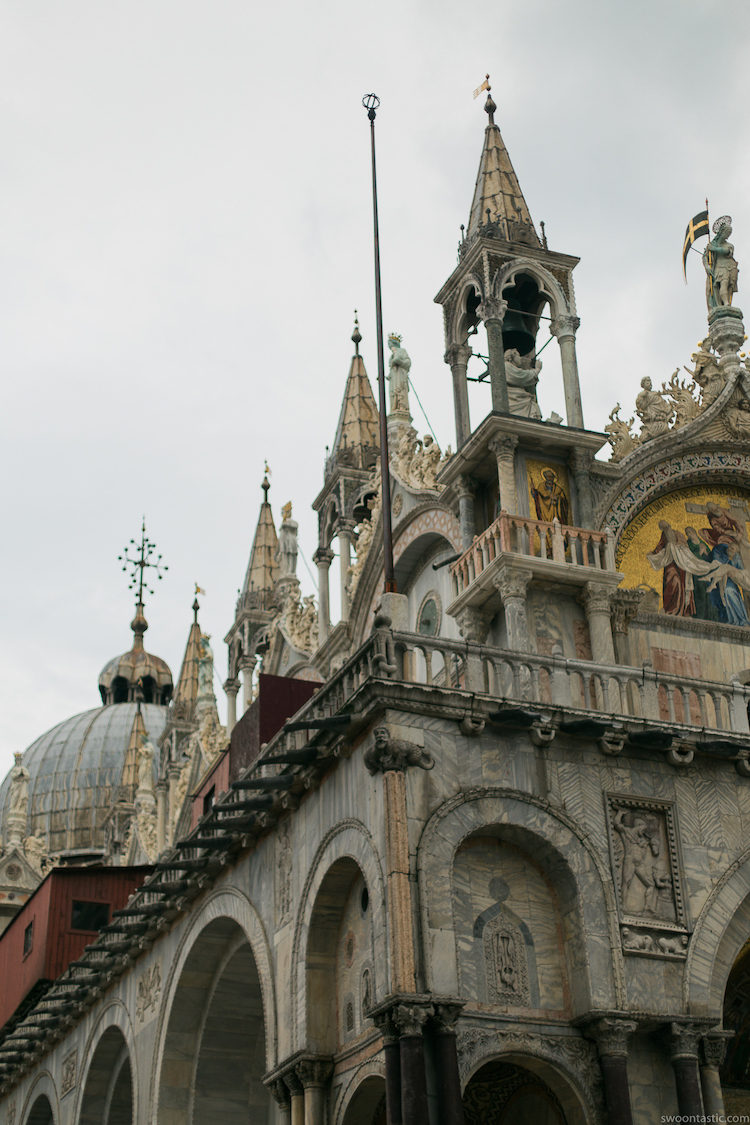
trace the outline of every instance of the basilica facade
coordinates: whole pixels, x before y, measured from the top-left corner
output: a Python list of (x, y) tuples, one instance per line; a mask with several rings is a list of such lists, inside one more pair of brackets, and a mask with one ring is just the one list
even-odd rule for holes
[[(728, 217), (714, 222), (706, 255), (707, 321), (687, 378), (645, 372), (630, 420), (618, 403), (602, 433), (585, 427), (576, 354), (575, 257), (551, 249), (529, 213), (488, 98), (479, 172), (456, 266), (439, 292), (455, 417), (455, 453), (412, 427), (409, 355), (398, 336), (389, 338), (388, 487), (396, 592), (386, 591), (378, 411), (355, 330), (338, 423), (318, 496), (318, 599), (302, 598), (297, 573), (297, 525), (287, 504), (275, 520), (266, 478), (246, 574), (227, 633), (227, 725), (220, 722), (213, 685), (213, 654), (195, 612), (176, 684), (165, 662), (146, 652), (143, 584), (139, 585), (131, 649), (103, 667), (100, 707), (65, 721), (21, 753), (0, 791), (0, 966), (22, 974), (30, 923), (45, 928), (45, 889), (72, 867), (104, 880), (114, 867), (140, 873), (123, 905), (101, 896), (97, 928), (55, 978), (37, 980), (0, 1029), (0, 1122), (14, 1125), (261, 1123), (275, 1125), (648, 1125), (666, 1114), (750, 1113), (750, 657), (750, 378)], [(560, 356), (566, 415), (543, 418), (537, 394), (545, 330)], [(479, 368), (492, 400), (486, 418), (471, 420), (467, 381)], [(151, 564), (144, 529), (135, 573)], [(336, 559), (338, 604), (333, 607), (328, 577)], [(471, 343), (486, 337), (487, 355), (477, 360)]]

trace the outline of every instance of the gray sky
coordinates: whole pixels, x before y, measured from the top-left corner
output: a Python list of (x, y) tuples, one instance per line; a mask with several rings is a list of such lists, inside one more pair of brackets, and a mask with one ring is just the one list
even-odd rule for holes
[[(575, 283), (581, 323), (578, 350), (587, 425), (600, 429), (617, 399), (629, 414), (642, 375), (665, 381), (705, 333), (704, 277), (696, 256), (684, 286), (679, 257), (686, 223), (709, 196), (711, 215), (731, 213), (740, 268), (739, 307), (750, 270), (749, 17), (746, 3), (541, 0), (474, 6), (436, 0), (264, 5), (232, 0), (27, 0), (0, 0), (1, 174), (4, 198), (0, 223), (0, 345), (5, 389), (2, 421), (3, 529), (0, 773), (18, 751), (59, 720), (98, 704), (97, 676), (104, 662), (130, 646), (131, 597), (115, 556), (138, 530), (142, 513), (171, 570), (148, 605), (147, 647), (167, 659), (177, 675), (190, 621), (194, 580), (207, 589), (200, 616), (225, 676), (223, 636), (230, 624), (257, 517), (264, 458), (271, 463), (274, 514), (291, 498), (308, 562), (318, 542), (311, 502), (322, 483), (324, 448), (332, 441), (351, 352), (352, 309), (359, 308), (365, 363), (375, 379), (368, 123), (360, 99), (372, 89), (383, 99), (377, 122), (385, 329), (401, 332), (412, 359), (412, 378), (442, 445), (454, 444), (449, 369), (444, 365), (441, 314), (432, 297), (454, 267), (459, 224), (466, 223), (486, 118), (470, 94), (489, 70), (503, 134), (534, 220), (545, 220), (551, 248), (582, 256)], [(545, 414), (563, 401), (549, 347), (539, 392)], [(471, 403), (474, 425), (490, 409), (485, 388)], [(300, 559), (303, 593), (313, 587)]]

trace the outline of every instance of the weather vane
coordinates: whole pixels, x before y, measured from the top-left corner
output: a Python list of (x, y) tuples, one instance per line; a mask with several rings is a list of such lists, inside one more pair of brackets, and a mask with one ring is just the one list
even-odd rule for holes
[(140, 544), (131, 538), (128, 545), (124, 549), (122, 554), (118, 556), (118, 561), (122, 561), (122, 570), (126, 571), (131, 568), (129, 583), (129, 589), (137, 591), (137, 604), (143, 604), (143, 592), (153, 595), (154, 591), (145, 580), (145, 569), (153, 569), (156, 573), (157, 580), (161, 580), (164, 572), (168, 571), (168, 566), (162, 563), (162, 554), (154, 555), (157, 546), (145, 534), (145, 516), (142, 523)]

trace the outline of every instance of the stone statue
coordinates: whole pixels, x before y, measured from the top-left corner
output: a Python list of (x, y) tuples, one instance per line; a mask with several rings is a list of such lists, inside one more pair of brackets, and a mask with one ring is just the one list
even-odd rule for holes
[(674, 409), (673, 429), (677, 429), (691, 421), (700, 413), (700, 403), (693, 396), (691, 388), (683, 381), (679, 380), (679, 367), (673, 374), (668, 384), (663, 384), (661, 393), (668, 396)]
[(621, 404), (617, 403), (614, 409), (610, 412), (608, 424), (603, 429), (609, 435), (608, 439), (612, 447), (611, 461), (615, 462), (619, 461), (626, 456), (640, 444), (640, 437), (631, 432), (634, 421), (633, 417), (626, 421), (618, 416), (621, 409)]
[(16, 752), (14, 756), (15, 763), (10, 775), (11, 780), (10, 791), (10, 807), (9, 811), (26, 817), (28, 809), (28, 792), (30, 775), (28, 770), (22, 764), (22, 753)]
[(23, 847), (25, 856), (29, 863), (38, 873), (42, 874), (47, 864), (47, 852), (45, 840), (37, 835), (32, 835), (25, 838), (23, 842)]
[(208, 696), (213, 697), (213, 654), (210, 645), (210, 634), (201, 634), (199, 645), (198, 678), (198, 698)]
[(701, 407), (705, 409), (715, 401), (725, 384), (725, 378), (718, 364), (716, 356), (705, 347), (702, 341), (697, 352), (691, 354), (691, 360), (695, 366), (692, 370), (685, 365), (684, 370), (691, 376), (694, 382), (701, 390)]
[(391, 353), (389, 360), (389, 372), (388, 377), (390, 392), (390, 413), (409, 414), (408, 389), (409, 372), (411, 365), (411, 360), (406, 350), (401, 345), (401, 337), (392, 333), (388, 339), (388, 347)]
[(522, 356), (517, 349), (513, 348), (504, 352), (506, 380), (508, 389), (510, 412), (517, 415), (541, 420), (541, 411), (537, 402), (536, 389), (542, 366), (541, 361), (535, 359), (533, 351)]
[(145, 738), (137, 752), (138, 790), (139, 793), (147, 792), (152, 793), (154, 789), (153, 768), (153, 764), (155, 751), (152, 743)]
[(646, 441), (668, 432), (670, 423), (674, 413), (674, 407), (664, 396), (662, 392), (654, 391), (650, 377), (644, 377), (641, 381), (641, 390), (636, 399), (636, 413), (641, 421), (640, 441)]
[(279, 530), (277, 554), (276, 558), (279, 563), (280, 577), (294, 576), (296, 572), (298, 546), (297, 545), (297, 537), (298, 525), (296, 521), (292, 519), (292, 510), (291, 501), (282, 508), (283, 521)]
[(734, 246), (727, 241), (732, 232), (731, 216), (725, 215), (717, 219), (712, 226), (714, 237), (710, 240), (703, 253), (703, 262), (707, 277), (706, 284), (706, 299), (709, 312), (716, 308), (731, 306), (733, 295), (737, 290), (738, 266), (733, 254)]

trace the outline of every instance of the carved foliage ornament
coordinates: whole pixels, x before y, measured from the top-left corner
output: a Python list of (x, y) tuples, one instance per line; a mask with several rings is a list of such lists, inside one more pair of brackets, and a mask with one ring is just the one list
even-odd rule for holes
[(73, 1050), (64, 1057), (62, 1061), (60, 1090), (62, 1099), (76, 1087), (77, 1065), (77, 1050)]
[(143, 1023), (149, 1013), (155, 1016), (161, 992), (161, 978), (160, 965), (156, 963), (141, 975), (137, 984), (137, 995), (136, 1012), (139, 1022)]
[(410, 766), (416, 766), (429, 771), (436, 765), (433, 756), (423, 748), (414, 743), (404, 740), (392, 738), (387, 726), (379, 726), (374, 729), (374, 743), (364, 754), (365, 765), (371, 774), (393, 770), (403, 771)]

